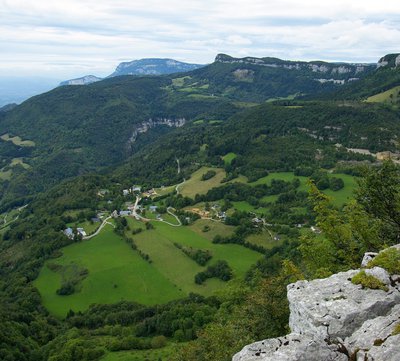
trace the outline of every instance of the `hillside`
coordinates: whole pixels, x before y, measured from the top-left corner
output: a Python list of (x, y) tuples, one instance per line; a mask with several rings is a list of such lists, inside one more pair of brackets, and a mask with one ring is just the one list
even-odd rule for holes
[[(388, 57), (388, 68), (369, 66), (315, 62), (292, 62), (268, 58), (233, 58), (220, 54), (214, 63), (184, 74), (132, 77), (115, 77), (84, 86), (60, 88), (33, 98), (0, 115), (1, 197), (0, 212), (0, 358), (13, 361), (100, 361), (120, 359), (170, 359), (176, 361), (228, 360), (245, 345), (258, 339), (278, 337), (287, 333), (289, 314), (285, 286), (298, 280), (322, 278), (357, 267), (365, 251), (379, 251), (385, 244), (394, 244), (399, 233), (399, 171), (395, 164), (380, 160), (398, 157), (400, 129), (398, 109), (384, 104), (360, 100), (357, 96), (371, 84), (380, 89), (398, 69), (390, 66), (393, 56)], [(343, 91), (343, 99), (336, 98), (338, 89)], [(361, 80), (350, 81), (356, 74)]]
[(119, 76), (126, 75), (157, 75), (177, 73), (181, 73), (191, 71), (203, 67), (204, 65), (197, 64), (193, 64), (182, 62), (172, 59), (147, 58), (147, 59), (134, 60), (129, 62), (124, 62), (119, 64), (116, 69), (109, 77)]

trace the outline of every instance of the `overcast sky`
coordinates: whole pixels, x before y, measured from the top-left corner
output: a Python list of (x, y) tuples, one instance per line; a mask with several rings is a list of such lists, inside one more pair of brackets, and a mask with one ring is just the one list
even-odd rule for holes
[(102, 76), (109, 75), (120, 62), (149, 57), (166, 57), (188, 62), (201, 63), (211, 63), (217, 53), (226, 53), (236, 57), (251, 56), (270, 56), (294, 60), (315, 60), (365, 62), (375, 62), (385, 53), (400, 52), (400, 0), (394, 0), (324, 0), (167, 0), (52, 0), (0, 0), (0, 75), (32, 75), (51, 76), (62, 79), (91, 74)]

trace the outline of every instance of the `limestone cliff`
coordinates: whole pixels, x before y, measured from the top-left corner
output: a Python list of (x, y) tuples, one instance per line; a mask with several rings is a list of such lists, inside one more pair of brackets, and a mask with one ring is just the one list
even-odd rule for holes
[[(364, 288), (360, 285), (353, 284), (351, 280), (360, 270), (353, 270), (336, 274), (328, 278), (309, 281), (299, 281), (288, 286), (288, 298), (290, 306), (290, 316), (289, 325), (292, 333), (282, 337), (257, 342), (247, 346), (240, 352), (233, 357), (233, 361), (326, 361), (330, 360), (341, 361), (396, 361), (400, 360), (400, 335), (393, 331), (400, 322), (400, 276), (389, 273), (381, 267), (375, 267), (364, 271), (380, 281), (386, 290)], [(368, 253), (369, 259), (375, 255)]]

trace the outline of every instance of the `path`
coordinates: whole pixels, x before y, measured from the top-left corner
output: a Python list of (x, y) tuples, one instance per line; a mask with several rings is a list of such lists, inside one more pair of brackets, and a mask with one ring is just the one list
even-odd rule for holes
[(180, 183), (176, 185), (175, 189), (177, 194), (181, 194), (179, 192), (179, 187), (185, 183), (186, 181), (184, 178), (183, 181)]
[(96, 232), (90, 235), (89, 235), (82, 237), (83, 240), (92, 239), (90, 238), (94, 237), (99, 234), (102, 229), (103, 229), (106, 224), (112, 225), (113, 227), (115, 226), (111, 223), (107, 221), (112, 218), (112, 216), (108, 216), (108, 217), (104, 219), (102, 223), (96, 231)]

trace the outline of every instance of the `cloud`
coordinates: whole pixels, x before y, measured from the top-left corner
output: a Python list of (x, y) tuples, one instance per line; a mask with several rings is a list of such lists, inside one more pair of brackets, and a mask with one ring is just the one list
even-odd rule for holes
[(171, 0), (167, 1), (155, 0), (61, 0), (50, 2), (42, 0), (0, 0), (0, 46), (2, 50), (0, 61), (0, 74), (52, 74), (61, 78), (80, 76), (89, 72), (98, 75), (109, 75), (121, 59), (130, 60), (146, 57), (170, 57), (180, 60), (201, 63), (210, 63), (216, 54), (222, 52), (237, 56), (274, 56), (286, 59), (364, 61), (373, 62), (386, 53), (400, 51), (400, 8), (395, 0), (381, 2), (366, 0), (340, 0), (325, 2), (314, 0), (249, 0), (245, 2), (241, 0)]

